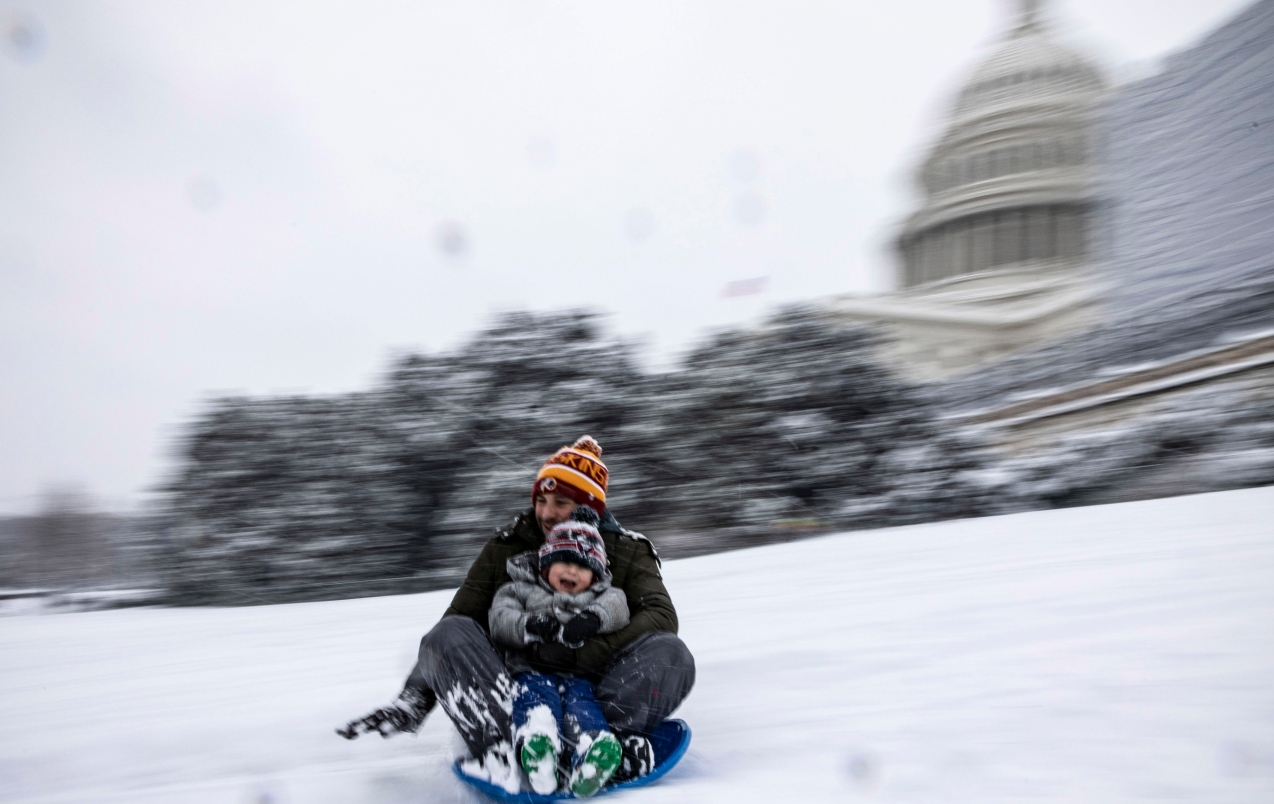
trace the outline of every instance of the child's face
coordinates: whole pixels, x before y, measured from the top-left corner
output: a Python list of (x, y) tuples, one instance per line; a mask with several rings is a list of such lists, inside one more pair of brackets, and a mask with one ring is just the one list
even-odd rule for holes
[(575, 594), (585, 591), (591, 586), (593, 579), (593, 572), (589, 569), (570, 562), (553, 562), (549, 567), (547, 579), (549, 584), (555, 591), (567, 594)]

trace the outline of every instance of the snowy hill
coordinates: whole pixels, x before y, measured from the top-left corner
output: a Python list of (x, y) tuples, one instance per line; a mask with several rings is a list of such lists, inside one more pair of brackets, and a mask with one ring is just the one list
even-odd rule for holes
[[(696, 731), (689, 756), (662, 784), (608, 801), (678, 802), (871, 801), (893, 802), (1106, 801), (1269, 802), (1274, 794), (1274, 487), (1111, 506), (1064, 510), (856, 533), (671, 562), (665, 572), (699, 669), (697, 686), (680, 713)], [(394, 696), (413, 659), (416, 641), (443, 611), (450, 593), (433, 594), (239, 609), (133, 610), (0, 618), (0, 800), (30, 802), (378, 802), (474, 802), (447, 771), (457, 742), (445, 717), (435, 713), (419, 736), (344, 742), (331, 729)]]

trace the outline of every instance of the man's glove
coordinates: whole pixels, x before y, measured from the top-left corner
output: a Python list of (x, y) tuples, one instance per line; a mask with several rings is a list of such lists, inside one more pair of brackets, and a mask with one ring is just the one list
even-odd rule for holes
[(559, 635), (561, 626), (553, 613), (541, 612), (528, 616), (525, 626), (525, 630), (528, 636), (546, 643), (555, 641)]
[(589, 639), (597, 634), (601, 626), (601, 619), (595, 612), (585, 611), (576, 615), (562, 626), (561, 638), (563, 643), (569, 647), (580, 647)]
[(540, 642), (531, 644), (528, 649), (531, 664), (537, 669), (549, 672), (574, 672), (577, 668), (576, 651), (557, 642)]
[(351, 741), (362, 734), (380, 733), (382, 737), (387, 738), (395, 734), (416, 732), (437, 702), (436, 693), (426, 688), (406, 687), (391, 705), (377, 710), (359, 719), (352, 721), (343, 729), (336, 730), (339, 735)]

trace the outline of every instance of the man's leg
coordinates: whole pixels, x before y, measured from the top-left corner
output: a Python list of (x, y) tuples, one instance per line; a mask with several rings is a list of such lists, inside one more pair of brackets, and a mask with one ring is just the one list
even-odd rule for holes
[(485, 631), (472, 619), (460, 615), (443, 619), (422, 638), (418, 663), (407, 682), (407, 686), (432, 690), (461, 735), (473, 756), (479, 759), (499, 743), (509, 744), (512, 729), (511, 720), (516, 686), (508, 674), (503, 661), (491, 643)]
[(621, 649), (609, 662), (595, 688), (596, 696), (613, 731), (650, 734), (677, 708), (691, 690), (695, 677), (694, 659), (685, 645), (675, 634), (667, 632), (653, 632), (643, 636)]

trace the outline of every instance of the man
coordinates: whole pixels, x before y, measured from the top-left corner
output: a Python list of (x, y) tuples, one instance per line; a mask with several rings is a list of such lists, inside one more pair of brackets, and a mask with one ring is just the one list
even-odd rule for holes
[(578, 675), (594, 682), (597, 698), (614, 733), (622, 735), (625, 751), (622, 779), (649, 771), (652, 758), (646, 736), (674, 711), (694, 685), (694, 658), (676, 634), (679, 621), (661, 577), (657, 553), (648, 539), (621, 527), (605, 506), (608, 472), (601, 460), (601, 446), (587, 435), (552, 455), (539, 470), (532, 491), (532, 506), (485, 544), (441, 620), (421, 641), (417, 665), (395, 703), (352, 722), (337, 732), (349, 739), (375, 731), (386, 737), (403, 732), (415, 732), (439, 700), (475, 758), (487, 765), (518, 766), (512, 758), (511, 711), (515, 688), (500, 651), (490, 641), (487, 615), (498, 587), (510, 581), (506, 566), (509, 558), (529, 550), (538, 550), (554, 526), (565, 521), (578, 504), (597, 510), (613, 586), (626, 593), (631, 622), (617, 632), (592, 637), (575, 650), (553, 641), (531, 644), (531, 664), (545, 672)]

